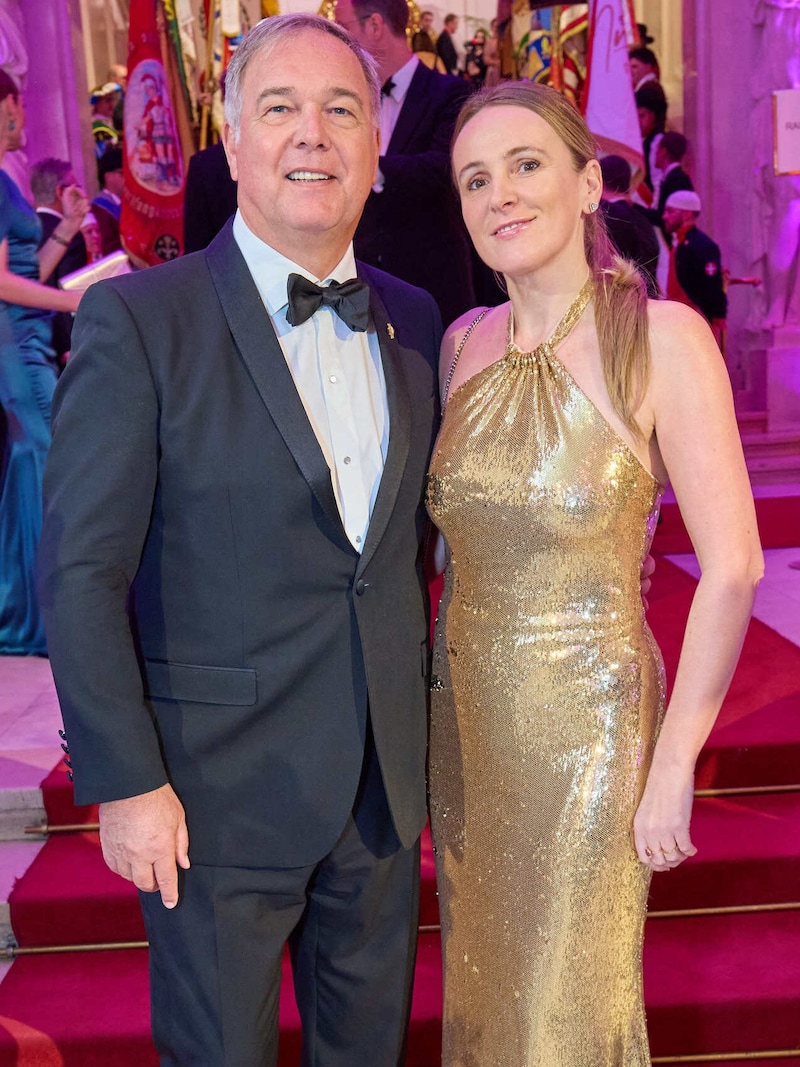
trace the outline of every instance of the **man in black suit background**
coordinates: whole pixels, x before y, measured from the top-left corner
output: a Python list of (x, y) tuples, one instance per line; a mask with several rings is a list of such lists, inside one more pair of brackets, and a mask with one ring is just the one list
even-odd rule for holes
[[(67, 189), (79, 189), (82, 197), (83, 192), (78, 185), (71, 163), (50, 157), (39, 161), (31, 167), (30, 182), (36, 211), (42, 226), (42, 235), (40, 247), (48, 240), (64, 217), (64, 195)], [(68, 244), (64, 253), (55, 269), (43, 282), (54, 288), (59, 288), (60, 279), (87, 265), (87, 248), (83, 235), (79, 230)], [(58, 365), (62, 366), (70, 350), (73, 315), (67, 312), (55, 312), (52, 317), (53, 347)]]
[(450, 12), (444, 17), (443, 30), (436, 42), (437, 53), (442, 61), (447, 73), (453, 75), (457, 75), (459, 64), (457, 50), (453, 40), (458, 27), (458, 16)]
[(655, 221), (666, 235), (664, 212), (667, 201), (673, 193), (682, 190), (693, 190), (692, 177), (682, 168), (682, 161), (687, 151), (688, 143), (684, 135), (676, 131), (667, 131), (662, 137), (657, 147), (655, 157), (660, 173)]
[(369, 59), (340, 27), (314, 15), (266, 18), (240, 44), (228, 73), (224, 144), (238, 188), (238, 213), (206, 251), (90, 288), (76, 323), (74, 353), (56, 393), (53, 445), (46, 474), (40, 588), (51, 660), (64, 716), (78, 803), (101, 802), (101, 843), (109, 866), (139, 886), (150, 945), (153, 1025), (162, 1065), (261, 1067), (275, 1063), (281, 957), (288, 940), (304, 1034), (304, 1065), (393, 1067), (402, 1062), (416, 939), (418, 839), (425, 819), (427, 613), (422, 558), (426, 519), (421, 499), (437, 416), (436, 359), (442, 327), (429, 296), (354, 260), (351, 241), (378, 164), (379, 84)]
[(223, 145), (219, 142), (195, 153), (189, 160), (184, 195), (184, 252), (188, 253), (205, 249), (237, 209), (236, 184), (231, 178), (227, 159)]
[(356, 232), (355, 247), (359, 258), (430, 292), (436, 300), (446, 325), (476, 304), (472, 251), (450, 174), (449, 150), (457, 114), (473, 88), (465, 81), (429, 69), (411, 52), (406, 35), (408, 8), (405, 0), (336, 0), (336, 18), (376, 60), (382, 85), (381, 122), (381, 150), (378, 175)]

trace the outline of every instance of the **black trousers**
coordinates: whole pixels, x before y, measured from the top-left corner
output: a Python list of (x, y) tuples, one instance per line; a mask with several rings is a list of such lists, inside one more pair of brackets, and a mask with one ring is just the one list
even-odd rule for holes
[(153, 1033), (162, 1067), (274, 1067), (278, 1050), (278, 1008), (282, 955), (288, 943), (292, 957), (295, 991), (303, 1027), (302, 1067), (398, 1067), (404, 1060), (417, 937), (419, 846), (403, 850), (395, 835), (369, 738), (364, 770), (354, 810), (333, 850), (315, 865), (298, 868), (225, 868), (194, 865), (184, 875), (180, 903), (173, 911), (164, 908), (158, 894), (140, 894), (149, 941)]

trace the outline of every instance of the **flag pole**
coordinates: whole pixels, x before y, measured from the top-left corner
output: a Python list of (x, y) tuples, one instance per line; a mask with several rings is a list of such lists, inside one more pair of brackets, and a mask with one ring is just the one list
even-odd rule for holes
[(550, 83), (551, 87), (563, 93), (563, 52), (561, 36), (561, 25), (562, 5), (554, 5), (552, 9), (551, 22), (551, 48), (550, 71)]

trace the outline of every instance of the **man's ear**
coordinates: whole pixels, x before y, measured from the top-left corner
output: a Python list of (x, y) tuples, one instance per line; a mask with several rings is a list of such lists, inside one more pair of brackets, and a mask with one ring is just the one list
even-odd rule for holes
[(382, 15), (377, 12), (373, 12), (364, 21), (362, 25), (364, 31), (371, 40), (378, 41), (388, 32), (387, 27)]
[(226, 119), (223, 124), (221, 139), (233, 181), (238, 181), (238, 173), (236, 151), (236, 140), (232, 128)]

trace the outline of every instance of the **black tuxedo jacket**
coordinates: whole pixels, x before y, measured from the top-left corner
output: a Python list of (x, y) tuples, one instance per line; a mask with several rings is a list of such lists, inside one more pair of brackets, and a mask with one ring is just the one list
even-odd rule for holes
[(421, 557), (426, 520), (422, 498), (438, 410), (435, 366), (442, 326), (430, 297), (368, 267), (358, 268), (371, 287), (371, 310), (382, 353), (390, 416), (388, 455), (362, 555), (357, 554), (344, 534), (327, 467), (259, 295), (228, 225), (206, 251), (90, 288), (76, 321), (74, 353), (56, 392), (51, 450), (45, 477), (45, 519), (40, 559), (40, 591), (49, 649), (73, 761), (78, 804), (137, 795), (171, 781), (186, 810), (194, 861), (233, 866), (299, 866), (315, 862), (330, 850), (347, 822), (359, 780), (368, 712), (396, 831), (406, 847), (414, 842), (425, 820), (427, 604)]
[(184, 253), (205, 249), (237, 209), (237, 184), (233, 181), (222, 144), (218, 143), (194, 154), (189, 160), (184, 197)]
[(459, 203), (450, 175), (450, 144), (458, 111), (472, 89), (467, 82), (430, 70), (420, 62), (412, 78), (387, 151), (379, 160), (384, 179), (384, 191), (370, 194), (354, 239), (357, 257), (433, 294), (446, 325), (475, 304), (470, 242), (462, 221)]
[[(44, 283), (54, 288), (59, 288), (60, 279), (87, 265), (87, 251), (83, 235), (79, 231), (71, 240), (61, 259), (54, 270)], [(52, 317), (53, 337), (53, 348), (57, 357), (61, 358), (64, 354), (70, 351), (73, 316), (68, 312), (54, 312)], [(42, 226), (42, 238), (40, 247), (48, 240), (60, 222), (59, 218), (49, 212), (37, 212)]]

